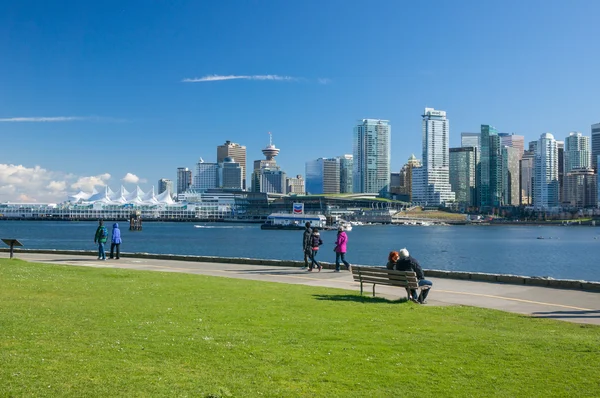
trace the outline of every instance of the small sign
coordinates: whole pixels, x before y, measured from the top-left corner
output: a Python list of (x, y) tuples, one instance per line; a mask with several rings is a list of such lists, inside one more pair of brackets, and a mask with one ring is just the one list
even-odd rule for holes
[(294, 203), (293, 206), (293, 214), (304, 214), (304, 203)]
[(13, 258), (13, 250), (15, 246), (20, 247), (24, 245), (16, 239), (3, 239), (5, 238), (1, 239), (6, 245), (10, 246), (10, 258)]

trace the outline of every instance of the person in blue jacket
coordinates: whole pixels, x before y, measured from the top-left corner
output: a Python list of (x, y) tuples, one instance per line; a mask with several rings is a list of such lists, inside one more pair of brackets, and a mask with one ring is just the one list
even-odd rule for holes
[(116, 259), (120, 259), (120, 245), (122, 242), (120, 230), (117, 222), (113, 224), (111, 243), (110, 255), (110, 259), (113, 259), (114, 252), (116, 247)]
[(106, 260), (105, 249), (104, 245), (107, 241), (108, 237), (108, 232), (106, 228), (103, 224), (103, 220), (99, 220), (99, 224), (95, 234), (94, 243), (98, 243), (98, 260)]

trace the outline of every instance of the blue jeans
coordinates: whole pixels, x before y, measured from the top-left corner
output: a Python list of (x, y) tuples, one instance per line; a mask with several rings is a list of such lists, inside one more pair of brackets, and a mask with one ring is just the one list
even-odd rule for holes
[(336, 252), (336, 271), (339, 271), (340, 269), (340, 259), (344, 264), (347, 270), (348, 269), (349, 269), (350, 264), (345, 260), (345, 253)]
[[(414, 297), (420, 302), (424, 302), (428, 294), (430, 289), (421, 289), (421, 291), (419, 297)], [(418, 282), (419, 287), (426, 286), (430, 286), (430, 287), (434, 284), (430, 281), (425, 279), (423, 279)], [(416, 296), (416, 291), (415, 289), (414, 296)]]
[(312, 250), (311, 255), (311, 264), (310, 264), (309, 268), (311, 271), (314, 267), (315, 264), (317, 268), (321, 267), (319, 263), (317, 262), (315, 258), (318, 252), (318, 250)]
[(104, 243), (102, 242), (98, 242), (98, 258), (102, 259), (106, 259)]

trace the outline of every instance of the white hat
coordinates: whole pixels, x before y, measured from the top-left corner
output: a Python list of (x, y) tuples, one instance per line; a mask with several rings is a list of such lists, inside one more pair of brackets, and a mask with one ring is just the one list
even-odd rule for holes
[(409, 253), (407, 249), (405, 248), (404, 248), (399, 251), (400, 258), (407, 258), (409, 257)]

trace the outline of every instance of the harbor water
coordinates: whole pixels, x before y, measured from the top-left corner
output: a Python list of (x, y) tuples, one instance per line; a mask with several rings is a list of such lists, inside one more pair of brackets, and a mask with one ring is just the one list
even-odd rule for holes
[[(511, 274), (581, 280), (600, 281), (600, 228), (555, 226), (418, 226), (366, 225), (354, 227), (349, 233), (347, 259), (351, 264), (384, 265), (389, 252), (406, 247), (425, 269), (432, 269)], [(123, 240), (120, 251), (128, 253), (135, 252), (272, 259), (302, 260), (302, 230), (261, 230), (259, 224), (194, 223), (145, 222), (142, 231), (129, 231), (127, 222), (120, 223)], [(0, 221), (0, 238), (17, 238), (24, 244), (24, 248), (83, 250), (96, 250), (93, 240), (97, 222), (9, 221)], [(322, 231), (323, 245), (318, 255), (319, 261), (334, 262), (335, 256), (333, 249), (336, 236), (336, 231)], [(106, 222), (109, 232), (113, 223)]]

